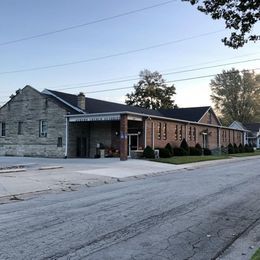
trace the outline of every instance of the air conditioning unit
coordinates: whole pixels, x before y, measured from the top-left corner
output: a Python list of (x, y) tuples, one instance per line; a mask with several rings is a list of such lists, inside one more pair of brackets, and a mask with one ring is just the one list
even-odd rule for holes
[(155, 158), (158, 159), (159, 159), (159, 149), (155, 149), (154, 152)]

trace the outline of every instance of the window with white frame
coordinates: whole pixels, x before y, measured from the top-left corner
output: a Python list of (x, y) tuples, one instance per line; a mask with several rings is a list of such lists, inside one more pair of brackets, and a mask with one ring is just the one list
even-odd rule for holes
[(47, 120), (40, 120), (39, 125), (39, 136), (42, 137), (47, 137), (48, 129), (48, 124)]

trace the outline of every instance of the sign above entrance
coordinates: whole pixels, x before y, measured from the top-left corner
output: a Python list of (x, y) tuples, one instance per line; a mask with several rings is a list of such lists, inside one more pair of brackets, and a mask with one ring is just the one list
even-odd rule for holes
[(129, 115), (128, 116), (128, 120), (137, 121), (142, 121), (142, 117), (135, 116)]
[(108, 115), (92, 116), (88, 115), (86, 116), (87, 115), (80, 117), (73, 117), (69, 118), (69, 122), (83, 122), (100, 121), (116, 121), (120, 120), (120, 115)]

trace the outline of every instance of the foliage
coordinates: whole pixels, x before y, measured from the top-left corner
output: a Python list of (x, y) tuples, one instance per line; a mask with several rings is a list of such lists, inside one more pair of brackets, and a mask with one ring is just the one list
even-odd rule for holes
[(199, 149), (195, 147), (190, 147), (189, 150), (191, 156), (198, 156), (202, 155), (202, 149)]
[(228, 145), (228, 154), (233, 154), (234, 152), (234, 148), (232, 144), (230, 142)]
[(148, 146), (144, 149), (143, 154), (143, 156), (146, 158), (154, 158), (155, 156), (154, 150), (149, 146)]
[(238, 147), (239, 153), (244, 153), (245, 151), (244, 146), (240, 143)]
[(202, 148), (200, 144), (198, 142), (195, 146), (195, 148), (201, 151), (202, 154)]
[(165, 147), (165, 149), (167, 149), (172, 157), (173, 155), (173, 148), (170, 143), (167, 143)]
[(244, 71), (240, 72), (234, 68), (228, 71), (223, 70), (222, 73), (217, 75), (214, 80), (211, 80), (210, 86), (212, 91), (211, 98), (215, 106), (216, 110), (223, 118), (224, 123), (229, 124), (234, 121), (237, 121), (245, 123), (247, 122), (254, 121), (257, 111), (260, 111), (260, 77), (255, 75), (254, 72)]
[(212, 154), (210, 149), (208, 148), (204, 148), (204, 152), (203, 150), (205, 156), (211, 155)]
[(188, 155), (188, 152), (182, 148), (180, 147), (174, 147), (173, 150), (174, 156), (184, 156)]
[(250, 41), (254, 41), (260, 40), (260, 35), (250, 34), (254, 26), (259, 20), (260, 1), (256, 0), (245, 0), (241, 1), (235, 0), (182, 0), (185, 1), (189, 1), (193, 5), (198, 4), (197, 9), (202, 12), (206, 14), (211, 16), (211, 18), (215, 20), (222, 19), (225, 21), (225, 28), (232, 30), (230, 37), (226, 37), (222, 40), (224, 43), (226, 45), (233, 48), (238, 48), (243, 46)]
[(239, 153), (239, 150), (237, 145), (236, 144), (235, 142), (233, 146), (234, 148), (234, 153)]
[(159, 154), (160, 158), (169, 158), (173, 155), (169, 152), (169, 150), (165, 148), (159, 148)]
[(180, 148), (184, 149), (187, 153), (188, 155), (189, 151), (189, 147), (187, 142), (185, 138), (184, 138), (181, 143), (180, 146)]
[(173, 95), (176, 94), (174, 85), (168, 86), (160, 73), (156, 71), (152, 72), (148, 70), (144, 70), (140, 72), (140, 79), (138, 83), (133, 86), (135, 91), (127, 94), (125, 102), (127, 105), (131, 105), (141, 107), (152, 109), (158, 109), (160, 108), (165, 109), (174, 108), (174, 104)]
[(251, 258), (251, 260), (260, 260), (260, 248), (258, 248)]
[(254, 152), (254, 149), (250, 143), (250, 145), (246, 144), (244, 148), (246, 153), (249, 153)]

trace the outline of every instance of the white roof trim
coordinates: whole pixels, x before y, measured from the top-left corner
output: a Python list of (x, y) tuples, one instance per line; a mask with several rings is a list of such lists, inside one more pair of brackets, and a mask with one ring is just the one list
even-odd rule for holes
[(48, 90), (46, 89), (44, 89), (41, 93), (53, 96), (54, 97), (65, 104), (77, 111), (81, 113), (86, 114), (86, 112), (80, 109), (79, 108), (72, 105), (61, 98), (57, 96)]
[(222, 125), (215, 113), (211, 106), (210, 106), (207, 110), (198, 121), (198, 122), (207, 114), (209, 110), (212, 110), (213, 113), (216, 118), (218, 123), (219, 123), (220, 126), (222, 126)]

